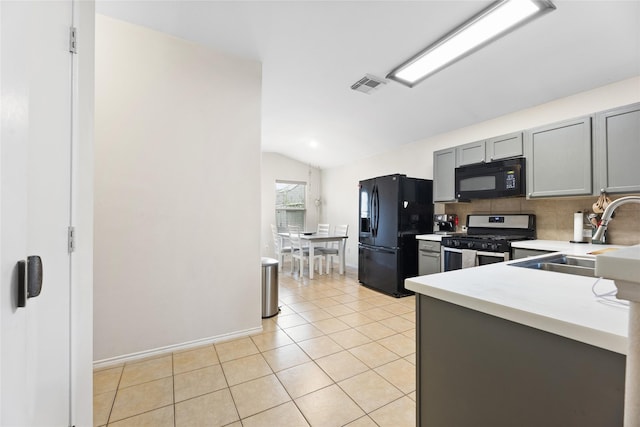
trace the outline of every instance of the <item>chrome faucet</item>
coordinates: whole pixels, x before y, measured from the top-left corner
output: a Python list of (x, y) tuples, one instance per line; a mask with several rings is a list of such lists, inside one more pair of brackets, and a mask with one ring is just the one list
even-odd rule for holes
[(592, 241), (600, 241), (604, 244), (604, 234), (607, 228), (608, 223), (611, 219), (612, 214), (618, 206), (629, 203), (640, 203), (640, 196), (626, 196), (615, 200), (608, 205), (605, 209), (602, 215), (601, 221), (596, 232), (592, 237)]

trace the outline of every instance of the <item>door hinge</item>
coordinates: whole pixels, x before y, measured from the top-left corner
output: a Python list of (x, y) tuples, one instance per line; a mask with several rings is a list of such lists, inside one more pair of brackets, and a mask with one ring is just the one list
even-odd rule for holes
[(68, 230), (68, 252), (71, 253), (75, 251), (75, 227), (69, 225)]
[(69, 39), (69, 51), (74, 54), (77, 54), (77, 31), (76, 27), (71, 26), (70, 28)]

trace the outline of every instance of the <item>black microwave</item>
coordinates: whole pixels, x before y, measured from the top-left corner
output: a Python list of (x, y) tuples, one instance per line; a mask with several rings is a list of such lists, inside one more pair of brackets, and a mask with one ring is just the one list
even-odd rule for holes
[(474, 164), (455, 168), (455, 187), (456, 199), (461, 200), (482, 199), (521, 196), (525, 196), (525, 158), (514, 158), (510, 159), (494, 161), (489, 163)]

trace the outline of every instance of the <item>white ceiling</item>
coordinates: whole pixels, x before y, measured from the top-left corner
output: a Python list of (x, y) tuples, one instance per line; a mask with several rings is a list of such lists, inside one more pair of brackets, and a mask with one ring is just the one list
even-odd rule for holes
[(640, 1), (579, 1), (555, 0), (556, 9), (431, 77), (411, 89), (391, 81), (370, 95), (356, 92), (349, 87), (367, 73), (383, 77), (396, 66), (493, 2), (487, 1), (135, 1), (97, 0), (96, 12), (191, 40), (246, 58), (259, 60), (263, 63), (262, 151), (277, 152), (306, 163), (323, 168), (339, 166), (412, 142), (640, 74)]

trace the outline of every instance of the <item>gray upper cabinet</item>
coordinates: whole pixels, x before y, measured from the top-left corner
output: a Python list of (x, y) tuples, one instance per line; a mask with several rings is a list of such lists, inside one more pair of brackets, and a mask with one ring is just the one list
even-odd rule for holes
[(595, 167), (595, 184), (594, 193), (598, 193), (601, 189), (611, 193), (640, 192), (640, 166), (638, 162), (640, 158), (640, 103), (635, 104), (606, 111), (596, 114)]
[(514, 157), (523, 156), (523, 136), (522, 132), (517, 132), (497, 137), (491, 138), (486, 141), (486, 157), (487, 161), (491, 161)]
[(434, 202), (450, 202), (455, 201), (455, 178), (456, 156), (456, 148), (448, 148), (450, 149), (439, 150), (434, 152), (434, 160), (433, 167), (434, 181), (433, 194)]
[(456, 147), (457, 166), (463, 166), (476, 163), (481, 163), (486, 161), (486, 157), (485, 141), (483, 140), (481, 141), (473, 142)]
[(528, 197), (540, 197), (586, 195), (592, 194), (592, 138), (591, 115), (529, 130), (525, 134), (525, 155), (527, 159), (527, 191)]

